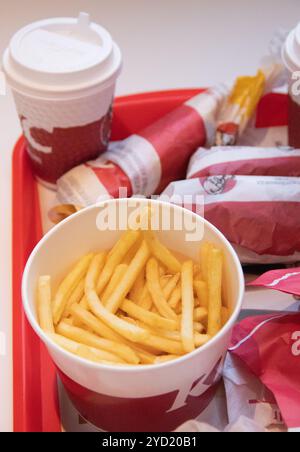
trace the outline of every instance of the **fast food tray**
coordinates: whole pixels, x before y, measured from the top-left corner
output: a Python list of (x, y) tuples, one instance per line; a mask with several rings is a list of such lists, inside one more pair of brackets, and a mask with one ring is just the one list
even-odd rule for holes
[[(31, 169), (30, 162), (26, 152), (24, 140), (21, 136), (15, 146), (13, 154), (13, 192), (12, 209), (13, 227), (12, 242), (13, 264), (12, 274), (13, 294), (13, 393), (14, 415), (14, 431), (21, 432), (40, 431), (38, 432), (62, 431), (57, 381), (55, 368), (45, 348), (33, 331), (26, 320), (22, 307), (21, 290), (22, 273), (28, 257), (33, 248), (42, 236), (41, 208), (38, 193), (38, 186)], [(165, 114), (192, 96), (202, 91), (201, 89), (176, 90), (144, 93), (119, 97), (114, 101), (114, 115), (112, 131), (112, 140), (118, 140), (125, 138), (131, 133), (135, 133)], [(256, 117), (256, 127), (266, 127), (287, 125), (287, 96), (280, 94), (268, 94), (261, 100)]]

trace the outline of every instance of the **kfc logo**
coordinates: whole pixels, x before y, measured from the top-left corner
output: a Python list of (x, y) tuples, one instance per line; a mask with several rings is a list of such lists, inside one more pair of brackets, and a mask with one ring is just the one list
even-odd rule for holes
[(176, 398), (171, 408), (167, 411), (168, 413), (176, 410), (185, 406), (189, 397), (198, 397), (204, 393), (205, 393), (209, 386), (213, 386), (220, 378), (221, 374), (221, 370), (223, 366), (223, 358), (220, 358), (212, 370), (208, 375), (204, 374), (194, 382), (192, 384), (188, 384), (184, 387), (180, 389)]
[(204, 179), (202, 183), (204, 189), (207, 194), (212, 195), (217, 195), (223, 193), (225, 193), (231, 190), (235, 187), (236, 183), (235, 176), (225, 175), (218, 175), (216, 176), (211, 176)]

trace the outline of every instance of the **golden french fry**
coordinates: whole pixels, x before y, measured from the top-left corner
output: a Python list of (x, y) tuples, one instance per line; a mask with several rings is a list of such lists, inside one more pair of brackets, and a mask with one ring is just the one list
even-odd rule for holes
[(162, 289), (160, 285), (159, 277), (158, 264), (154, 258), (150, 258), (146, 266), (146, 274), (147, 286), (150, 294), (152, 298), (153, 303), (157, 309), (160, 315), (167, 318), (176, 320), (177, 318), (175, 313), (168, 304), (164, 296)]
[(201, 270), (201, 266), (198, 264), (194, 264), (193, 268), (194, 280), (201, 280), (202, 275)]
[(168, 354), (167, 355), (157, 356), (154, 362), (156, 364), (164, 363), (170, 361), (174, 360), (180, 357), (181, 356)]
[(180, 317), (182, 312), (182, 303), (179, 303), (175, 308), (174, 310), (176, 314)]
[(104, 360), (108, 362), (122, 363), (126, 362), (120, 358), (113, 354), (105, 351), (101, 351), (92, 347), (87, 346), (65, 337), (59, 334), (49, 334), (53, 341), (55, 342), (63, 348), (71, 353), (92, 361), (98, 362), (102, 362)]
[(180, 275), (179, 273), (170, 277), (165, 283), (161, 284), (163, 295), (168, 302), (171, 295), (175, 289), (180, 279)]
[(200, 307), (196, 307), (193, 312), (194, 320), (197, 322), (201, 322), (206, 323), (207, 321), (208, 316), (208, 312), (207, 308)]
[[(160, 355), (162, 351), (151, 346), (145, 342), (143, 343), (141, 342), (137, 344), (130, 341), (128, 341), (128, 343), (133, 349), (133, 350), (137, 351), (137, 348), (151, 354), (152, 355)], [(121, 314), (119, 314), (120, 319), (122, 319), (126, 322), (131, 324), (132, 325), (140, 326), (150, 333), (151, 333), (151, 328), (138, 320), (136, 320)]]
[(125, 256), (122, 261), (122, 264), (129, 265), (136, 254), (141, 245), (143, 240), (143, 236), (141, 235), (140, 237), (129, 250)]
[(129, 299), (133, 302), (137, 304), (141, 298), (142, 293), (145, 283), (145, 269), (144, 267), (137, 277), (129, 293)]
[(72, 314), (77, 321), (85, 325), (85, 327), (89, 328), (101, 337), (108, 339), (112, 341), (119, 342), (125, 344), (127, 343), (126, 339), (107, 326), (106, 324), (96, 317), (90, 312), (78, 305), (74, 305), (71, 310)]
[(193, 351), (195, 348), (193, 322), (194, 297), (193, 292), (193, 263), (191, 260), (183, 263), (182, 267), (181, 276), (182, 300), (181, 332), (182, 342), (184, 350), (186, 353)]
[[(173, 341), (180, 342), (182, 341), (181, 334), (179, 331), (173, 331), (162, 329), (151, 327), (150, 327), (143, 322), (141, 321), (137, 321), (136, 324), (141, 327), (147, 329), (153, 334)], [(194, 334), (194, 338), (196, 343), (196, 339), (199, 335), (199, 334), (195, 329)], [(203, 327), (202, 332), (204, 328), (205, 327)]]
[(62, 335), (70, 339), (83, 344), (93, 347), (97, 349), (106, 351), (114, 354), (118, 356), (123, 360), (129, 363), (134, 364), (138, 364), (140, 360), (138, 356), (131, 348), (126, 345), (117, 342), (102, 338), (81, 328), (76, 327), (68, 325), (66, 322), (62, 321), (57, 327), (57, 332)]
[(222, 302), (222, 262), (223, 258), (221, 250), (213, 248), (209, 254), (209, 261), (208, 266), (209, 270), (208, 277), (208, 324), (207, 333), (212, 337), (216, 335), (222, 326), (221, 312)]
[(173, 353), (168, 351), (176, 349), (177, 352), (173, 354), (184, 353), (183, 351), (182, 344), (177, 341), (164, 337), (161, 332), (165, 330), (159, 330), (159, 333), (155, 330), (139, 320), (135, 320), (130, 317), (121, 316), (122, 319), (127, 322), (134, 325), (139, 326), (144, 329), (147, 330), (150, 335), (147, 340), (143, 340), (139, 341), (139, 347), (143, 347), (149, 353), (154, 355), (159, 354), (162, 352)]
[(153, 232), (149, 230), (144, 232), (144, 235), (147, 242), (153, 255), (157, 259), (163, 264), (173, 273), (177, 273), (181, 271), (181, 266), (178, 260), (165, 245), (163, 245), (153, 233)]
[(40, 276), (38, 280), (38, 286), (37, 290), (38, 294), (38, 301), (37, 306), (39, 323), (41, 328), (48, 333), (54, 333), (54, 328), (52, 315), (51, 302), (51, 279), (49, 275)]
[[(173, 309), (176, 309), (180, 303), (181, 299), (181, 283), (180, 283), (178, 284), (177, 284), (175, 289), (173, 291), (168, 301), (169, 306)], [(176, 311), (175, 311), (176, 313), (178, 312)]]
[(207, 308), (208, 306), (208, 292), (207, 283), (203, 281), (199, 280), (194, 280), (194, 289), (197, 296), (198, 302), (199, 300), (199, 306)]
[(150, 335), (146, 340), (144, 339), (140, 340), (139, 343), (142, 344), (146, 345), (152, 348), (171, 354), (180, 355), (184, 354), (184, 350), (182, 344), (178, 342), (164, 338), (160, 336), (152, 334), (150, 334)]
[(211, 339), (211, 336), (206, 334), (201, 334), (195, 333), (194, 339), (195, 337), (195, 343), (196, 347), (200, 347), (204, 345), (206, 343)]
[(97, 295), (96, 291), (90, 291), (87, 295), (89, 307), (96, 317), (97, 317), (101, 320), (112, 329), (117, 332), (122, 336), (134, 342), (138, 342), (140, 340), (146, 340), (149, 335), (147, 331), (134, 325), (129, 324), (115, 315), (104, 307)]
[(141, 363), (144, 364), (152, 364), (155, 362), (156, 356), (148, 352), (138, 348), (135, 348), (135, 351), (140, 359)]
[(150, 294), (148, 290), (147, 284), (145, 284), (142, 292), (140, 300), (138, 304), (138, 305), (144, 309), (149, 310), (151, 309), (152, 303), (152, 299)]
[(59, 322), (63, 313), (69, 297), (72, 292), (76, 286), (78, 284), (85, 274), (93, 257), (93, 253), (90, 253), (81, 258), (73, 268), (64, 279), (59, 286), (52, 304), (52, 308), (53, 320), (55, 325)]
[(99, 275), (102, 270), (104, 266), (106, 257), (106, 253), (105, 252), (101, 252), (101, 253), (96, 254), (93, 258), (88, 269), (85, 279), (85, 292), (86, 294), (89, 290), (93, 290), (95, 287), (96, 282), (99, 277)]
[(165, 270), (164, 266), (160, 264), (159, 267), (159, 276), (161, 277), (165, 275)]
[(178, 321), (176, 320), (164, 318), (154, 313), (148, 311), (142, 308), (134, 303), (129, 299), (125, 299), (122, 303), (120, 308), (130, 316), (136, 319), (143, 321), (147, 325), (158, 328), (166, 329), (172, 331), (178, 329)]
[(227, 308), (223, 306), (222, 306), (221, 310), (221, 314), (222, 326), (224, 326), (228, 321), (230, 317), (230, 310)]
[(87, 297), (88, 296), (84, 295), (81, 300), (79, 304), (79, 305), (85, 309), (88, 309), (88, 304)]
[(208, 281), (208, 276), (209, 272), (208, 265), (209, 257), (210, 253), (213, 248), (213, 247), (212, 243), (208, 242), (204, 242), (201, 247), (200, 252), (200, 260), (201, 270), (204, 281)]
[(121, 263), (123, 259), (132, 246), (134, 245), (141, 235), (141, 231), (137, 231), (127, 230), (122, 236), (119, 240), (114, 246), (108, 255), (103, 269), (100, 275), (96, 286), (96, 290), (97, 294), (101, 293), (109, 281), (117, 265)]
[(128, 268), (128, 265), (124, 264), (119, 264), (115, 269), (113, 274), (101, 297), (101, 299), (104, 305), (105, 305), (107, 301), (114, 291)]
[(129, 265), (127, 270), (115, 290), (109, 298), (105, 306), (107, 310), (113, 313), (117, 312), (122, 302), (132, 287), (138, 275), (142, 269), (145, 265), (149, 256), (149, 248), (144, 240), (134, 258)]
[(62, 318), (67, 318), (70, 314), (70, 309), (73, 304), (76, 304), (80, 302), (84, 295), (85, 280), (86, 279), (82, 278), (73, 291), (70, 296), (68, 300), (63, 313)]
[(205, 326), (200, 322), (194, 322), (193, 325), (194, 331), (200, 333), (201, 333), (205, 330)]

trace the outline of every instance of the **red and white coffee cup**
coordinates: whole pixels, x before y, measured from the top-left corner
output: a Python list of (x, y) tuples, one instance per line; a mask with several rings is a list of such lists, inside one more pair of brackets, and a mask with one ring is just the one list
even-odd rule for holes
[(9, 85), (11, 86), (33, 167), (37, 177), (53, 188), (57, 179), (72, 167), (97, 156), (106, 150), (110, 135), (111, 116), (111, 107), (114, 96), (116, 80), (121, 70), (121, 55), (118, 47), (104, 28), (91, 22), (88, 14), (80, 13), (78, 18), (57, 18), (38, 21), (24, 27), (14, 35), (3, 57), (3, 68)]
[[(162, 201), (151, 201), (152, 206), (173, 214), (174, 222), (182, 220), (184, 225), (191, 225), (191, 221), (204, 229), (203, 239), (214, 243), (223, 250), (226, 263), (224, 267), (224, 279), (225, 285), (224, 298), (233, 313), (228, 322), (212, 340), (202, 347), (172, 362), (155, 365), (146, 365), (123, 367), (96, 364), (73, 355), (56, 345), (41, 329), (37, 320), (35, 297), (37, 278), (43, 274), (49, 274), (54, 282), (58, 282), (62, 275), (79, 256), (94, 249), (110, 249), (122, 232), (115, 230), (99, 231), (96, 226), (99, 215), (107, 205), (110, 210), (115, 206), (124, 219), (124, 212), (131, 214), (138, 208), (150, 202), (145, 199), (133, 198), (112, 200), (89, 207), (71, 216), (48, 232), (33, 251), (27, 263), (23, 278), (22, 292), (24, 307), (28, 320), (39, 337), (45, 344), (57, 368), (63, 384), (75, 407), (86, 420), (103, 430), (110, 431), (171, 431), (187, 420), (195, 418), (205, 409), (213, 397), (222, 373), (223, 364), (229, 343), (232, 329), (241, 309), (244, 287), (244, 279), (240, 263), (231, 245), (219, 231), (204, 219), (185, 209)], [(187, 240), (186, 229), (178, 230), (161, 230), (157, 232), (160, 240), (172, 249), (193, 259), (197, 259), (198, 242)]]

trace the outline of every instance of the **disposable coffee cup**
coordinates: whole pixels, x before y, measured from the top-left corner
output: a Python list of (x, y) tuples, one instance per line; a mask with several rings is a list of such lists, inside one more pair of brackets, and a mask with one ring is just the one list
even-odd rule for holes
[(160, 364), (122, 367), (93, 363), (69, 353), (55, 344), (41, 329), (38, 323), (36, 308), (36, 290), (38, 277), (45, 274), (50, 275), (54, 285), (59, 283), (62, 277), (80, 256), (93, 250), (110, 249), (121, 235), (121, 230), (99, 230), (96, 225), (106, 212), (116, 213), (117, 225), (119, 218), (129, 217), (135, 214), (137, 208), (145, 207), (149, 201), (143, 199), (115, 199), (89, 207), (69, 217), (46, 234), (33, 251), (28, 261), (23, 275), (22, 294), (25, 312), (31, 325), (41, 340), (46, 346), (55, 364), (62, 382), (73, 404), (83, 418), (100, 429), (107, 431), (158, 431), (172, 431), (188, 419), (196, 419), (209, 404), (214, 396), (222, 375), (223, 364), (230, 341), (232, 329), (240, 312), (244, 290), (244, 280), (241, 265), (235, 252), (227, 240), (213, 225), (194, 213), (181, 207), (160, 201), (151, 201), (155, 216), (159, 208), (162, 214), (171, 215), (175, 224), (184, 224), (186, 227), (171, 230), (162, 228), (156, 232), (160, 240), (173, 251), (192, 259), (197, 260), (201, 238), (196, 242), (187, 238), (193, 229), (188, 226), (194, 224), (201, 233), (202, 239), (213, 243), (223, 251), (224, 259), (224, 289), (223, 298), (231, 313), (230, 319), (217, 335), (202, 347), (173, 361)]
[(116, 81), (121, 69), (121, 52), (108, 32), (102, 27), (90, 21), (89, 15), (81, 12), (78, 18), (56, 18), (39, 21), (26, 26), (14, 35), (3, 57), (3, 67), (8, 83), (12, 90), (27, 146), (27, 150), (33, 165), (34, 171), (38, 178), (54, 189), (56, 180), (73, 167), (85, 161), (95, 158), (106, 150), (110, 135), (113, 101)]
[(300, 22), (295, 29), (290, 32), (283, 46), (282, 55), (283, 62), (289, 73), (289, 83), (288, 118), (289, 145), (296, 148), (300, 148)]

